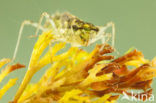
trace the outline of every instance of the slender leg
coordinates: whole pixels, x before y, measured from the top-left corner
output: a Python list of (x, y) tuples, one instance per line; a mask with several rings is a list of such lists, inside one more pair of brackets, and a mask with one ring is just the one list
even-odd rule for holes
[(100, 29), (98, 33), (94, 39), (89, 42), (89, 45), (95, 42), (96, 41), (101, 39), (102, 40), (102, 44), (103, 43), (107, 42), (105, 40), (106, 35), (105, 31), (110, 27), (112, 27), (112, 37), (111, 35), (112, 39), (112, 47), (114, 47), (115, 41), (115, 27), (113, 22), (109, 22), (108, 24), (107, 22), (107, 25), (103, 27), (100, 27)]
[(50, 23), (54, 29), (55, 31), (56, 29), (56, 27), (54, 22), (50, 17), (50, 16), (47, 12), (43, 12), (40, 17), (37, 29), (36, 30), (35, 36), (37, 36), (38, 32), (39, 32), (39, 28), (42, 22), (44, 17), (48, 20), (49, 20)]
[[(120, 55), (119, 51), (115, 48), (114, 48), (115, 44), (115, 24), (113, 22), (109, 22), (106, 26), (107, 28), (112, 27), (112, 36), (109, 36), (112, 37), (112, 47), (113, 47), (117, 54), (118, 55)], [(108, 42), (109, 40), (109, 39), (108, 37), (108, 41), (105, 42)]]
[(107, 24), (107, 27), (112, 27), (112, 47), (116, 46), (115, 45), (115, 24), (112, 22), (111, 22)]
[[(101, 28), (101, 29), (98, 34), (99, 35), (105, 35), (104, 31), (105, 32), (109, 27), (112, 27), (112, 37), (111, 35), (112, 39), (112, 47), (114, 47), (115, 41), (115, 26), (113, 22), (109, 22), (108, 24), (107, 22), (107, 25)], [(103, 43), (105, 38), (105, 37), (106, 36), (103, 36), (104, 38), (101, 39), (103, 39), (102, 41)]]
[[(102, 41), (103, 45), (100, 49), (100, 50), (104, 50), (103, 49), (105, 45), (105, 43), (107, 43), (110, 39), (111, 37), (112, 39), (112, 34), (108, 33), (107, 32), (104, 36), (103, 34)], [(120, 54), (119, 51), (115, 48), (114, 49), (119, 57)], [(106, 40), (106, 38), (107, 38), (107, 39)]]
[[(111, 37), (112, 39), (112, 34), (108, 33), (105, 34), (107, 35), (103, 35), (102, 40), (103, 46), (101, 48), (102, 51), (105, 45), (105, 43), (107, 43), (110, 39)], [(119, 51), (115, 48), (114, 49), (119, 57), (120, 54)], [(106, 40), (104, 39), (107, 38)]]
[[(22, 21), (24, 22), (22, 23), (20, 28), (18, 37), (15, 49), (12, 60), (13, 62), (15, 60), (17, 53), (20, 42), (23, 30), (24, 26), (27, 25), (31, 25), (35, 27), (38, 27), (38, 24), (37, 23), (33, 23), (33, 22), (29, 20), (24, 20), (26, 21)], [(41, 26), (39, 26), (39, 30), (40, 28), (43, 32), (45, 29)]]
[(110, 39), (112, 37), (111, 33), (106, 33), (105, 37), (106, 37), (108, 38), (104, 41), (107, 43)]
[(97, 35), (96, 36), (96, 37), (89, 41), (88, 45), (90, 45), (99, 40), (102, 38), (102, 43), (103, 43), (105, 39), (103, 35), (99, 34)]
[[(100, 47), (100, 51), (104, 49), (105, 44), (109, 41), (112, 36), (110, 33), (105, 33), (107, 34), (103, 35), (102, 40), (102, 44), (103, 44), (101, 48)], [(107, 39), (106, 40), (106, 38), (107, 38)]]

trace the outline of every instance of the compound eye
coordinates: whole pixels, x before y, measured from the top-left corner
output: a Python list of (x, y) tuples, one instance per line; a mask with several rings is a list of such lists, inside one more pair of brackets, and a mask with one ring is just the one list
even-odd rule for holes
[(73, 30), (77, 31), (79, 29), (76, 25), (72, 25)]

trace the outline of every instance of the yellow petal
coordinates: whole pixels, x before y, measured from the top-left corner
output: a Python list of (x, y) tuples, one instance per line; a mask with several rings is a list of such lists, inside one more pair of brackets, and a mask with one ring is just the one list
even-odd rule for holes
[(5, 58), (1, 60), (0, 61), (0, 68), (4, 65), (10, 62), (10, 59), (6, 58)]
[(10, 88), (16, 83), (17, 79), (17, 78), (13, 79), (10, 79), (8, 83), (1, 88), (3, 89), (0, 89), (0, 100), (2, 97), (6, 92), (6, 90), (7, 92), (9, 88)]

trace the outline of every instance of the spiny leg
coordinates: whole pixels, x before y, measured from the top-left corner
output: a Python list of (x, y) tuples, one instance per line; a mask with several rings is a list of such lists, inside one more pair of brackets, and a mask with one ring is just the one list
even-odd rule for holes
[(116, 46), (115, 45), (115, 24), (112, 22), (111, 22), (107, 24), (107, 27), (112, 27), (112, 47)]
[(56, 32), (56, 27), (54, 22), (50, 17), (50, 16), (47, 12), (43, 12), (40, 17), (37, 29), (36, 30), (35, 36), (37, 36), (38, 32), (39, 32), (39, 28), (44, 18), (44, 17), (48, 20), (49, 20), (50, 23)]
[[(95, 38), (93, 38), (89, 41), (88, 45), (90, 45), (94, 43), (99, 40), (101, 40), (101, 38), (103, 38), (103, 35), (102, 35), (98, 33)], [(104, 40), (105, 39), (103, 39), (103, 40)], [(102, 42), (103, 44), (103, 41)]]
[[(112, 36), (110, 34), (110, 37), (112, 37), (112, 48), (113, 47), (117, 54), (118, 55), (120, 55), (119, 51), (115, 48), (114, 48), (115, 46), (115, 24), (112, 22), (110, 22), (108, 23), (107, 24), (105, 27), (110, 28), (108, 27), (112, 27)], [(109, 41), (108, 39), (107, 43)]]
[[(104, 48), (106, 44), (110, 39), (112, 37), (110, 33), (107, 33), (103, 35), (102, 38), (102, 48), (101, 46), (100, 50), (101, 52)], [(108, 37), (107, 38), (107, 39), (104, 38)], [(101, 39), (101, 38), (100, 37), (100, 39)]]
[[(109, 27), (112, 27), (112, 36), (111, 37), (112, 37), (112, 47), (114, 47), (115, 44), (115, 26), (113, 22), (110, 22), (106, 24), (107, 25), (101, 28), (99, 32), (98, 35), (105, 35), (105, 33), (104, 33)], [(102, 40), (102, 41), (104, 41)], [(104, 36), (103, 36), (104, 37)], [(103, 38), (102, 39), (103, 39)], [(105, 39), (105, 38), (104, 38)]]
[[(100, 39), (101, 39), (101, 40), (103, 44), (103, 47), (102, 45), (101, 50), (104, 48), (105, 44), (106, 43), (110, 40), (110, 37), (112, 37), (112, 46), (114, 49), (115, 35), (115, 27), (113, 22), (109, 22), (108, 24), (107, 22), (107, 25), (103, 27), (100, 27), (100, 29), (95, 39), (92, 40), (92, 42), (94, 42)], [(112, 27), (112, 34), (111, 34), (107, 33), (105, 35), (105, 31), (110, 27)], [(105, 41), (106, 36), (108, 36), (108, 34), (109, 34), (109, 39), (108, 37), (107, 41)]]
[[(22, 22), (19, 32), (17, 41), (15, 49), (13, 56), (12, 61), (14, 61), (16, 57), (19, 46), (22, 34), (24, 26), (27, 25), (31, 25), (35, 27), (38, 27), (38, 24), (37, 23), (33, 23), (33, 22), (29, 20), (26, 20)], [(39, 30), (40, 28), (43, 32), (45, 29), (41, 26), (39, 26)]]
[[(107, 34), (103, 35), (102, 40), (103, 45), (100, 50), (104, 50), (103, 49), (105, 45), (110, 39), (111, 37), (112, 39), (112, 34), (110, 33), (105, 33)], [(112, 48), (116, 51), (117, 55), (120, 55), (119, 51), (115, 48)], [(104, 38), (108, 37), (107, 38), (107, 39)], [(112, 47), (113, 47), (113, 46), (112, 45)]]
[(114, 23), (110, 22), (108, 23), (107, 24), (107, 25), (103, 27), (100, 27), (99, 31), (95, 38), (94, 38), (90, 41), (88, 45), (92, 44), (92, 43), (96, 42), (96, 41), (101, 39), (102, 43), (105, 43), (105, 34), (106, 36), (105, 31), (110, 27), (112, 27), (112, 37), (111, 35), (112, 39), (112, 47), (114, 47), (115, 35), (115, 28)]
[[(112, 34), (110, 33), (105, 33), (107, 34), (103, 35), (102, 40), (103, 46), (99, 49), (102, 50), (103, 50), (103, 49), (105, 45), (110, 39), (111, 37), (112, 39)], [(117, 55), (120, 55), (119, 51), (115, 48), (112, 48), (116, 51)], [(106, 38), (108, 39), (105, 39)]]

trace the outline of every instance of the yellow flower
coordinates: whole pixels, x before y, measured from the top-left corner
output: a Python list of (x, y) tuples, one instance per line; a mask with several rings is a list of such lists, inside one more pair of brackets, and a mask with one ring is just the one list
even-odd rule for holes
[[(1, 71), (0, 76), (0, 84), (2, 81), (8, 74), (17, 69), (25, 67), (25, 66), (20, 64), (16, 64), (14, 65), (6, 65), (6, 67)], [(7, 84), (4, 85), (0, 90), (0, 100), (4, 94), (8, 91), (8, 89), (15, 85), (15, 84), (17, 80), (17, 78), (13, 79), (10, 79)], [(6, 64), (10, 62), (10, 59), (9, 59), (3, 58), (5, 59), (0, 60), (0, 68), (4, 66)]]
[[(139, 51), (135, 50), (128, 51), (127, 53), (120, 57), (114, 59), (114, 56), (106, 54), (113, 52), (113, 48), (107, 44), (103, 44), (97, 45), (92, 52), (88, 52), (78, 47), (73, 47), (67, 48), (66, 43), (62, 42), (54, 42), (55, 40), (54, 36), (50, 30), (41, 34), (38, 39), (33, 49), (27, 72), (26, 73), (24, 78), (15, 96), (13, 103), (50, 103), (54, 102), (63, 103), (115, 103), (118, 98), (124, 91), (127, 95), (132, 96), (127, 90), (131, 90), (135, 89), (146, 90), (149, 95), (152, 93), (151, 87), (150, 86), (153, 79), (156, 75), (155, 63), (156, 59), (155, 58), (151, 61), (144, 58), (143, 54)], [(12, 71), (23, 66), (19, 64), (14, 65), (7, 65), (5, 69), (1, 72), (0, 77), (0, 82)], [(48, 67), (43, 75), (40, 80), (35, 83), (29, 83), (32, 78), (36, 72), (45, 67), (46, 66)], [(0, 96), (1, 98), (9, 88), (15, 84), (16, 79), (11, 79), (0, 91)], [(9, 59), (4, 59), (0, 61), (1, 68), (5, 64), (9, 62)], [(131, 70), (129, 66), (134, 66)], [(113, 93), (118, 93), (115, 95), (111, 94)], [(67, 50), (61, 50), (65, 48)]]

